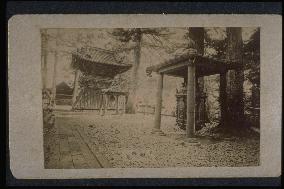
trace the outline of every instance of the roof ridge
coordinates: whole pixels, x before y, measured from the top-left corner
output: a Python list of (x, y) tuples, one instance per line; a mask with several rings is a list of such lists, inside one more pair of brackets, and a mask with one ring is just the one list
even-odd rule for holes
[(131, 65), (121, 60), (118, 56), (118, 54), (113, 51), (108, 50), (97, 47), (91, 46), (84, 46), (86, 47), (78, 48), (71, 53), (74, 55), (76, 55), (84, 59), (95, 62), (100, 63), (104, 63), (116, 65)]
[(103, 51), (110, 53), (115, 54), (115, 51), (104, 49), (99, 47), (89, 46), (88, 45), (89, 48), (98, 50)]

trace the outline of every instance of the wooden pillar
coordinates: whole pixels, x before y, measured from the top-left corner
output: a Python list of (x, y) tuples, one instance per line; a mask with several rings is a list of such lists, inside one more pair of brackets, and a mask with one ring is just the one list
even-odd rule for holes
[(128, 95), (125, 95), (124, 97), (123, 110), (123, 114), (127, 113), (126, 112), (126, 107), (128, 99)]
[(83, 103), (84, 109), (86, 109), (87, 101), (87, 90), (85, 89), (83, 93)]
[(93, 89), (91, 89), (91, 109), (94, 109), (96, 107), (94, 106), (95, 100), (95, 94)]
[(227, 86), (227, 76), (226, 72), (220, 74), (220, 97), (219, 95), (220, 101), (220, 105), (221, 117), (221, 121), (220, 119), (221, 126), (226, 126), (227, 112), (228, 111), (227, 108), (227, 94), (226, 90)]
[(73, 94), (72, 99), (72, 106), (74, 107), (76, 100), (76, 99), (78, 92), (78, 88), (79, 74), (79, 70), (77, 69), (75, 73), (74, 84)]
[(120, 98), (119, 102), (118, 100), (119, 104), (119, 110), (120, 114), (125, 114), (125, 104), (126, 100), (125, 102), (125, 96), (123, 95), (121, 95)]
[(104, 113), (105, 115), (108, 111), (108, 96), (109, 95), (105, 94), (105, 100)]
[(105, 98), (105, 94), (101, 94), (101, 98), (100, 109), (100, 115), (103, 116), (104, 114), (104, 108), (105, 104), (104, 106), (105, 102), (104, 104)]
[(156, 101), (155, 114), (154, 127), (152, 133), (158, 133), (163, 135), (162, 131), (160, 130), (161, 124), (161, 116), (162, 102), (162, 98), (163, 82), (163, 74), (160, 73), (158, 76), (158, 81), (156, 97)]
[(90, 91), (88, 88), (86, 95), (86, 108), (89, 109), (90, 101)]
[(195, 86), (196, 84), (195, 92), (196, 100), (195, 104), (196, 102), (195, 115), (195, 129), (200, 129), (197, 127), (201, 126), (199, 125), (202, 119), (201, 118), (201, 100), (200, 95), (201, 97), (201, 92), (199, 87), (198, 78), (199, 77), (195, 76)]
[(116, 114), (119, 114), (119, 105), (118, 102), (119, 104), (118, 97), (120, 96), (116, 95), (115, 94), (116, 107)]
[(186, 136), (189, 138), (194, 138), (195, 126), (195, 90), (196, 84), (195, 79), (195, 67), (194, 65), (190, 65), (188, 66), (187, 83), (187, 115), (186, 132)]

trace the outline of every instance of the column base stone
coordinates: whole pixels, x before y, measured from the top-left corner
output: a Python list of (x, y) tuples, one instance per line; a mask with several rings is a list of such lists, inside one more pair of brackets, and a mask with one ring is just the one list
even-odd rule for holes
[(194, 137), (189, 137), (191, 138), (187, 138), (186, 137), (185, 142), (198, 144), (199, 143), (198, 139)]
[(153, 130), (152, 128), (151, 134), (153, 134), (161, 136), (166, 136), (166, 134), (160, 129), (158, 129), (154, 128)]

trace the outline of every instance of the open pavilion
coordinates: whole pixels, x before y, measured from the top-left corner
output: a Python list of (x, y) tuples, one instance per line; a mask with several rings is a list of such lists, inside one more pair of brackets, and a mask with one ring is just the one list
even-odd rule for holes
[(196, 109), (195, 104), (196, 96), (195, 92), (196, 88), (196, 83), (199, 77), (207, 76), (216, 74), (220, 74), (220, 100), (221, 120), (221, 124), (225, 124), (227, 107), (226, 79), (228, 70), (232, 70), (240, 68), (236, 62), (220, 60), (202, 55), (198, 54), (195, 49), (190, 49), (190, 51), (183, 55), (179, 56), (157, 65), (151, 66), (146, 69), (147, 73), (150, 77), (152, 72), (156, 72), (158, 75), (157, 92), (156, 97), (155, 120), (154, 125), (153, 132), (162, 135), (164, 134), (161, 130), (161, 113), (162, 101), (163, 81), (164, 75), (166, 75), (184, 78), (186, 85), (186, 136), (189, 138), (195, 138), (195, 113)]

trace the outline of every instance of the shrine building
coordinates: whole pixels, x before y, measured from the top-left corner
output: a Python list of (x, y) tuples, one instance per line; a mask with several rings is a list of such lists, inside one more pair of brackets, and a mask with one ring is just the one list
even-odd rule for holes
[[(124, 72), (128, 71), (132, 66), (131, 64), (128, 64), (119, 59), (116, 55), (115, 52), (99, 48), (93, 47), (83, 47), (72, 53), (72, 66), (76, 71), (75, 78), (72, 104), (73, 110), (80, 110), (78, 111), (89, 110), (96, 111), (102, 115), (107, 114), (114, 114), (125, 113), (125, 110), (128, 93), (120, 90), (118, 86), (117, 88), (111, 86), (115, 76)], [(87, 78), (91, 76), (90, 78), (96, 78), (96, 82), (91, 82), (83, 88), (79, 89), (79, 79), (82, 74)]]

